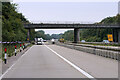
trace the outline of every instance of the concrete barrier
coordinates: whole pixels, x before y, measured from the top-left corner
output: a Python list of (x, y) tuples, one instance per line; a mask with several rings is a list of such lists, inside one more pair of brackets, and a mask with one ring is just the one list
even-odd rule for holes
[(101, 49), (109, 50), (120, 51), (120, 47), (116, 47), (114, 46), (115, 47), (111, 46), (104, 46), (94, 45), (84, 44), (80, 44), (70, 43), (66, 43), (64, 44), (71, 45), (80, 46), (84, 47), (88, 47)]
[(113, 59), (118, 60), (120, 55), (120, 52), (118, 51), (107, 50), (103, 49), (99, 49), (95, 47), (94, 48), (92, 47), (78, 46), (80, 45), (69, 44), (59, 43), (59, 42), (55, 44), (66, 47), (71, 49), (75, 49), (81, 51), (89, 53), (100, 56)]

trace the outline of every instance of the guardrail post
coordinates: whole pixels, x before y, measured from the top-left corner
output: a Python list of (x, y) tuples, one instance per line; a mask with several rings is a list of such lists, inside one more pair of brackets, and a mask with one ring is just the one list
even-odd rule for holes
[(5, 48), (5, 52), (4, 59), (4, 63), (7, 64), (7, 48)]
[(17, 53), (16, 50), (17, 46), (15, 44), (15, 57)]
[(20, 42), (20, 52), (22, 51), (22, 47), (21, 46), (22, 46)]
[(25, 46), (23, 42), (23, 51), (25, 48)]

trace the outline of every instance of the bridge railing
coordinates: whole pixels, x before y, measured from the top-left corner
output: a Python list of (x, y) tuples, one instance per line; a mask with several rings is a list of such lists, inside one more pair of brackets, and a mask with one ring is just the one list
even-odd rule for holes
[(94, 24), (96, 22), (84, 21), (33, 21), (30, 23), (39, 24), (43, 23), (46, 24)]
[(99, 25), (97, 24), (104, 25), (118, 25), (118, 23), (103, 23), (91, 21), (32, 21), (29, 23), (34, 24), (96, 24)]

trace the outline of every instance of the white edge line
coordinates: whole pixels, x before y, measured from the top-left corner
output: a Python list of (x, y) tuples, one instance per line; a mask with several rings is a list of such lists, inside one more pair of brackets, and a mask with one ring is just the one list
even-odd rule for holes
[[(59, 57), (69, 64), (80, 72), (84, 75), (89, 78), (94, 78), (94, 77), (89, 74), (74, 64), (63, 57), (53, 50), (47, 46), (45, 44), (46, 47), (54, 53)], [(95, 80), (97, 79), (93, 79)]]
[(24, 56), (26, 55), (26, 54), (33, 46), (29, 48), (30, 49), (26, 51), (15, 63), (9, 68), (4, 72), (5, 73), (0, 76), (0, 80), (6, 75), (8, 71), (12, 69), (15, 64)]

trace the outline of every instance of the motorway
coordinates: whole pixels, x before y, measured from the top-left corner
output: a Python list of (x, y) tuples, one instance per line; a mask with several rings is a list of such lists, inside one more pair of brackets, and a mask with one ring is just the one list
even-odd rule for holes
[(72, 49), (67, 48), (60, 46), (50, 44), (46, 43), (43, 45), (33, 45), (24, 55), (20, 57), (16, 63), (5, 72), (2, 76), (2, 78), (93, 78), (118, 78), (118, 61), (116, 60), (111, 59), (102, 57), (87, 53), (79, 51)]

